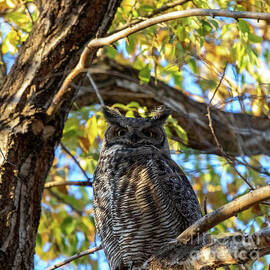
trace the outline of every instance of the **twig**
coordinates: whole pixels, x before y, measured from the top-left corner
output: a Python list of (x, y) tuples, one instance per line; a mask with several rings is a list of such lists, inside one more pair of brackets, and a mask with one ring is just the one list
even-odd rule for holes
[(234, 158), (234, 161), (247, 167), (255, 171), (256, 171), (261, 174), (266, 174), (264, 175), (270, 176), (270, 173), (266, 171), (266, 169), (254, 166), (250, 164), (246, 161), (244, 162), (236, 158)]
[(214, 98), (219, 88), (220, 87), (225, 76), (227, 66), (227, 62), (224, 69), (224, 70), (217, 86), (209, 102), (211, 106), (212, 101)]
[(89, 249), (82, 252), (80, 252), (63, 261), (53, 265), (53, 266), (47, 268), (44, 270), (53, 270), (65, 265), (71, 262), (72, 261), (84, 256), (92, 254), (97, 251), (101, 250), (102, 248), (102, 246), (100, 245), (94, 248)]
[(232, 167), (233, 169), (244, 182), (248, 185), (251, 190), (255, 190), (255, 186), (254, 188), (253, 185), (239, 172), (235, 167), (233, 163), (234, 162), (232, 162), (228, 159), (225, 157), (228, 161)]
[(92, 186), (92, 183), (91, 183), (87, 181), (53, 181), (46, 183), (44, 187), (45, 188), (47, 189), (50, 188), (58, 186), (68, 186), (66, 185), (71, 186), (71, 185), (78, 186)]
[(207, 207), (207, 196), (205, 196), (204, 199), (203, 204), (204, 202), (204, 214), (207, 215), (208, 214)]
[[(1, 148), (0, 147), (0, 152), (2, 156), (4, 162), (7, 162), (9, 165), (16, 166), (16, 165), (8, 161), (7, 160), (7, 159), (4, 154)], [(1, 168), (0, 167), (0, 169), (1, 169)]]
[(249, 186), (251, 190), (253, 190), (255, 189), (249, 182), (235, 167), (233, 162), (227, 155), (224, 151), (220, 143), (219, 142), (214, 130), (212, 120), (210, 108), (212, 100), (213, 100), (224, 78), (226, 70), (227, 65), (226, 65), (223, 73), (218, 85), (217, 86), (211, 98), (207, 107), (207, 115), (209, 122), (209, 127), (213, 136), (217, 146), (220, 151), (229, 164), (231, 165), (234, 171), (238, 174), (240, 178), (242, 178), (245, 183)]
[(50, 189), (48, 189), (48, 192), (53, 196), (59, 201), (69, 206), (70, 206), (71, 209), (81, 217), (83, 212), (79, 210), (70, 203), (69, 203), (63, 198), (52, 190)]
[(87, 72), (87, 76), (91, 84), (95, 91), (101, 105), (104, 106), (104, 102), (98, 88), (93, 79), (90, 73), (91, 72)]
[(238, 267), (240, 270), (247, 270), (249, 269), (245, 266), (247, 265), (241, 264), (239, 264)]
[(216, 88), (211, 98), (207, 107), (207, 115), (209, 122), (209, 127), (213, 136), (215, 141), (218, 148), (225, 157), (226, 155), (216, 136), (213, 126), (212, 120), (211, 113), (210, 109), (211, 103), (215, 96), (224, 78), (226, 70), (227, 64), (224, 69), (224, 71), (220, 79), (219, 83)]
[(27, 14), (30, 19), (32, 23), (33, 26), (34, 22), (34, 21), (31, 13), (28, 7), (28, 3), (26, 2), (25, 1), (24, 6), (27, 12)]
[(139, 23), (132, 26), (107, 37), (95, 39), (91, 40), (88, 44), (84, 49), (81, 55), (78, 63), (72, 71), (66, 78), (57, 94), (54, 97), (51, 104), (47, 110), (47, 120), (49, 121), (53, 116), (60, 106), (63, 101), (62, 98), (71, 81), (79, 74), (83, 71), (86, 61), (95, 48), (98, 48), (107, 45), (109, 45), (116, 41), (129, 35), (144, 29), (151, 26), (159, 23), (177, 19), (182, 18), (193, 16), (213, 16), (230, 17), (236, 19), (240, 18), (259, 19), (263, 20), (270, 21), (270, 14), (268, 13), (253, 12), (243, 11), (234, 11), (218, 9), (191, 9), (187, 10), (179, 11), (172, 12), (155, 17)]
[(244, 195), (236, 199), (214, 211), (208, 214), (200, 219), (188, 228), (177, 237), (177, 241), (180, 243), (186, 243), (195, 236), (202, 233), (206, 232), (221, 222), (251, 207), (252, 206), (270, 198), (270, 185), (264, 186), (266, 187), (259, 188)]
[(72, 153), (61, 143), (60, 144), (62, 148), (73, 160), (79, 168), (86, 178), (88, 182), (88, 185), (92, 185), (91, 181), (90, 183), (91, 179), (88, 176), (84, 169), (82, 168), (80, 164)]
[(6, 159), (6, 158), (0, 146), (0, 152), (2, 156), (4, 162)]

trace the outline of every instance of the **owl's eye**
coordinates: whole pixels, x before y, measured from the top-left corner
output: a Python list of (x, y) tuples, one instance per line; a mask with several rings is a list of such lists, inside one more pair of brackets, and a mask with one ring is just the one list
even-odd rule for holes
[(154, 135), (152, 131), (148, 129), (144, 129), (142, 132), (145, 136), (151, 138), (149, 137), (153, 137), (153, 135)]
[(117, 130), (116, 133), (116, 134), (118, 137), (123, 136), (126, 134), (127, 130), (123, 128), (121, 128)]

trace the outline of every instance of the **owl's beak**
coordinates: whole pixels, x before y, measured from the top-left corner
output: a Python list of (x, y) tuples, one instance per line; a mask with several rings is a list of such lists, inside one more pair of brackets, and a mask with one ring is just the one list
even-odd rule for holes
[(131, 142), (136, 143), (137, 143), (138, 139), (139, 139), (137, 135), (133, 133), (130, 137)]

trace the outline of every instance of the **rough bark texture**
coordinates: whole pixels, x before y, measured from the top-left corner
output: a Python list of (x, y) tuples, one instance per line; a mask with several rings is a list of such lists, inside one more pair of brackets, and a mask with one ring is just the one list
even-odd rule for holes
[[(104, 100), (106, 105), (110, 105), (116, 103), (125, 103), (135, 100), (151, 108), (164, 104), (173, 110), (173, 115), (185, 130), (188, 137), (188, 147), (209, 153), (219, 154), (223, 154), (221, 150), (217, 147), (213, 134), (209, 126), (209, 120), (207, 116), (207, 104), (195, 101), (182, 92), (152, 78), (148, 84), (140, 85), (138, 78), (138, 71), (130, 67), (122, 65), (111, 60), (106, 59), (89, 68), (92, 73)], [(242, 113), (231, 113), (210, 107), (213, 128), (217, 138), (225, 153), (233, 156), (246, 155), (250, 156), (260, 154), (269, 154), (270, 150), (270, 121), (269, 117), (257, 117)], [(89, 105), (98, 102), (95, 93), (90, 91), (90, 87), (82, 89), (76, 101), (79, 106)], [(174, 139), (179, 140), (176, 133)]]
[[(184, 247), (182, 246), (172, 245), (165, 250), (159, 255), (150, 259), (149, 261), (145, 263), (145, 269), (150, 270), (161, 270), (165, 269), (170, 270), (211, 270), (216, 269), (222, 266), (234, 264), (243, 264), (248, 262), (257, 260), (260, 257), (265, 255), (265, 249), (269, 252), (270, 238), (270, 228), (265, 228), (260, 231), (250, 235), (246, 235), (239, 233), (232, 234), (231, 236), (225, 236), (218, 238), (213, 238), (210, 243), (202, 247), (189, 248), (191, 246)], [(187, 249), (192, 250), (188, 252), (188, 255), (182, 255), (185, 254)]]
[(33, 259), (35, 244), (35, 238), (40, 216), (40, 205), (44, 183), (54, 157), (54, 150), (61, 138), (63, 126), (74, 97), (76, 90), (71, 93), (65, 100), (56, 116), (49, 122), (45, 121), (45, 111), (59, 88), (64, 77), (77, 61), (81, 50), (88, 40), (104, 34), (109, 27), (120, 1), (116, 0), (94, 0), (90, 1), (82, 0), (52, 0), (43, 2), (40, 16), (24, 46), (20, 50), (17, 60), (5, 81), (0, 92), (0, 222), (0, 265), (4, 265), (6, 269), (33, 269)]

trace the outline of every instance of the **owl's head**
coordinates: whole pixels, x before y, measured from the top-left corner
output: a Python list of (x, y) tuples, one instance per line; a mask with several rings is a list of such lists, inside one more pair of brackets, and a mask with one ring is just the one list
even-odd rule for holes
[(164, 107), (160, 107), (152, 113), (152, 117), (144, 118), (132, 118), (126, 117), (122, 115), (115, 109), (104, 106), (103, 108), (103, 112), (105, 119), (108, 124), (103, 143), (102, 149), (106, 149), (114, 145), (122, 145), (126, 147), (134, 148), (149, 145), (154, 146), (160, 150), (165, 154), (169, 156), (169, 148), (167, 138), (163, 126), (166, 120), (170, 114), (170, 111)]

